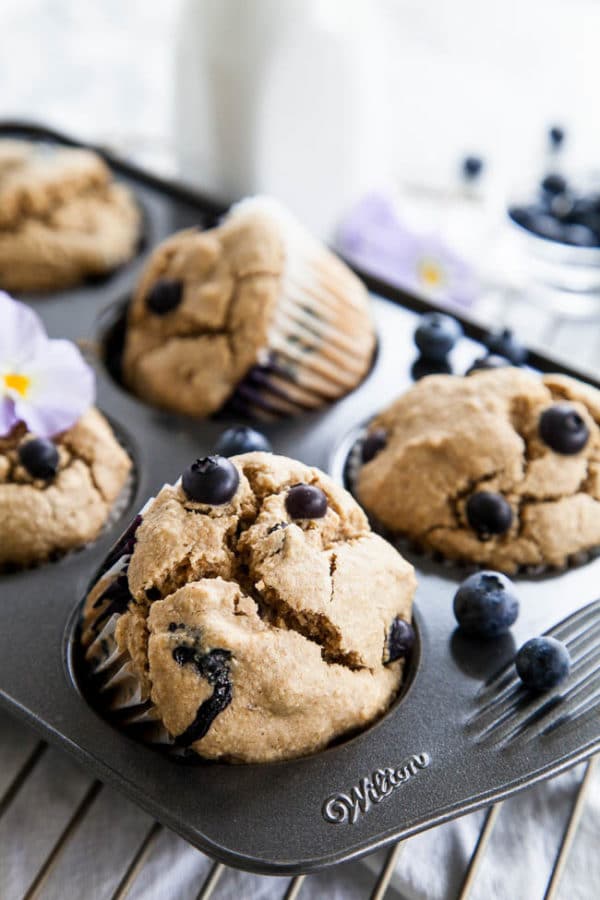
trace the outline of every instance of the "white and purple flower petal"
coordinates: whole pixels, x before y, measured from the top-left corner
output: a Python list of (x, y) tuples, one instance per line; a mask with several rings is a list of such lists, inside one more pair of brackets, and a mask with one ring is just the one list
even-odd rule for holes
[(72, 427), (93, 403), (95, 396), (95, 376), (75, 345), (65, 340), (50, 340), (36, 314), (26, 306), (11, 299), (7, 294), (0, 292), (0, 436), (8, 435), (18, 422), (24, 422), (30, 431), (42, 437), (51, 437)]
[(391, 200), (381, 194), (373, 194), (362, 198), (339, 228), (337, 243), (342, 255), (364, 270), (416, 294), (425, 296), (443, 305), (469, 307), (477, 297), (478, 285), (473, 269), (437, 233), (425, 233), (409, 227), (399, 217)]
[(26, 422), (30, 430), (41, 436), (49, 437), (71, 428), (93, 403), (95, 394), (95, 381), (93, 373), (74, 344), (63, 340), (49, 340), (41, 353), (27, 365), (27, 372), (30, 382), (26, 395), (15, 400), (15, 409), (18, 418)]
[(47, 342), (48, 338), (42, 323), (34, 311), (24, 304), (14, 300), (5, 291), (0, 291), (0, 372), (5, 369), (11, 371), (22, 362), (37, 354)]

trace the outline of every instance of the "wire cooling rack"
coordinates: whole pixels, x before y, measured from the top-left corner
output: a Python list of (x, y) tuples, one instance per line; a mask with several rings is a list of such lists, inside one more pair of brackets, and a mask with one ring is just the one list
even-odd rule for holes
[[(32, 900), (41, 896), (50, 877), (85, 821), (86, 817), (105, 788), (97, 779), (91, 783), (73, 810), (22, 894), (23, 900)], [(588, 760), (582, 778), (577, 787), (543, 898), (550, 900), (556, 896), (586, 801), (599, 755)], [(148, 826), (127, 861), (119, 881), (110, 895), (113, 900), (123, 900), (130, 892), (155, 853), (157, 840), (163, 831), (163, 826), (155, 822)], [(8, 812), (21, 791), (25, 789), (48, 750), (48, 744), (39, 740), (26, 754), (19, 768), (3, 789), (0, 799), (0, 821)], [(472, 854), (467, 864), (457, 898), (463, 900), (469, 897), (488, 848), (493, 838), (494, 827), (502, 805), (498, 803), (487, 811)], [(394, 844), (381, 863), (381, 854), (377, 855), (378, 862), (372, 884), (365, 894), (373, 900), (382, 900), (387, 894), (395, 868), (405, 847), (411, 840)], [(311, 889), (311, 875), (301, 875), (290, 879), (274, 878), (273, 896), (287, 900), (315, 896)], [(218, 899), (220, 883), (228, 868), (223, 864), (215, 862), (197, 886), (196, 900)], [(0, 897), (4, 897), (6, 889), (0, 871)], [(65, 884), (65, 897), (69, 888)]]

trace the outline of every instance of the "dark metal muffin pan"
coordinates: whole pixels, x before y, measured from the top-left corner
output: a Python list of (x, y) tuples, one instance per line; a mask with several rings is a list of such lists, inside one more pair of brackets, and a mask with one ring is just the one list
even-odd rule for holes
[[(483, 646), (456, 632), (451, 603), (460, 573), (415, 556), (419, 584), (416, 607), (419, 644), (414, 676), (406, 693), (379, 722), (360, 735), (316, 755), (292, 762), (246, 766), (179, 763), (115, 730), (85, 702), (72, 671), (72, 645), (76, 611), (91, 577), (130, 516), (166, 481), (172, 481), (192, 459), (211, 450), (224, 421), (195, 422), (147, 407), (116, 384), (98, 361), (98, 404), (122, 430), (138, 470), (134, 497), (121, 518), (95, 544), (37, 569), (0, 576), (0, 701), (49, 740), (66, 749), (99, 778), (119, 788), (151, 814), (211, 856), (235, 866), (271, 874), (306, 872), (354, 857), (504, 797), (572, 765), (600, 749), (599, 604), (591, 604), (599, 593), (600, 559), (558, 575), (517, 580), (522, 612), (510, 636)], [(428, 304), (367, 278), (373, 294), (380, 348), (373, 370), (357, 391), (329, 409), (265, 427), (277, 451), (341, 474), (345, 436), (410, 384), (416, 314), (431, 308)], [(30, 301), (53, 335), (97, 343), (110, 306), (130, 293), (148, 249), (176, 228), (213, 222), (220, 206), (107, 155), (116, 174), (131, 185), (146, 213), (145, 249), (128, 265), (103, 281)], [(575, 664), (568, 683), (549, 695), (531, 697), (518, 686), (510, 663), (517, 645), (575, 614), (559, 631), (569, 643)], [(462, 373), (481, 351), (481, 329), (464, 321), (467, 335), (453, 353), (454, 370)], [(3, 123), (0, 135), (76, 144), (61, 134), (18, 123)], [(565, 371), (564, 367), (534, 353), (530, 363), (541, 370)]]

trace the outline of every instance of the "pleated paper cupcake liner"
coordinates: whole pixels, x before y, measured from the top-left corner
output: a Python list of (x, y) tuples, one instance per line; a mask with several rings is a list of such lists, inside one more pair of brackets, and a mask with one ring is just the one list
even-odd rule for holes
[[(116, 634), (118, 623), (132, 601), (127, 581), (127, 570), (135, 542), (135, 534), (142, 521), (144, 512), (152, 502), (152, 497), (110, 551), (86, 598), (80, 624), (80, 667), (88, 698), (92, 704), (117, 726), (132, 732), (139, 740), (171, 748), (173, 740), (164, 727), (128, 651), (119, 645)], [(181, 756), (179, 748), (174, 749)]]
[(232, 210), (230, 217), (258, 213), (273, 217), (277, 221), (284, 242), (285, 266), (281, 281), (279, 296), (262, 357), (237, 386), (228, 405), (238, 411), (269, 418), (291, 415), (318, 408), (343, 396), (355, 388), (369, 371), (375, 348), (375, 335), (369, 309), (369, 295), (359, 279), (325, 247), (304, 230), (290, 215), (268, 200), (255, 198), (243, 202)]

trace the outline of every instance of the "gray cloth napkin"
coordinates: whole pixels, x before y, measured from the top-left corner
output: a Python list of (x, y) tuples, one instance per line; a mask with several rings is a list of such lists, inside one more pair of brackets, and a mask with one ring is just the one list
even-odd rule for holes
[[(506, 802), (502, 810), (470, 900), (541, 900), (584, 767), (580, 766), (549, 783), (542, 784)], [(93, 786), (93, 780), (60, 751), (46, 748), (33, 770), (0, 819), (0, 897), (4, 900), (21, 900), (73, 814)], [(123, 877), (131, 859), (152, 828), (152, 819), (111, 788), (102, 787), (41, 887), (38, 897), (47, 900), (103, 900), (111, 897)], [(388, 895), (389, 900), (445, 900), (456, 896), (485, 813), (477, 813), (407, 840)], [(159, 830), (148, 857), (130, 889), (129, 900), (193, 900), (212, 862), (170, 831)], [(600, 896), (600, 770), (599, 766), (561, 886), (559, 900), (591, 900)], [(348, 864), (306, 879), (300, 900), (325, 897), (334, 900), (361, 900), (368, 897), (384, 857), (381, 853), (363, 862)], [(36, 735), (4, 713), (0, 713), (0, 799), (38, 743)], [(272, 900), (282, 897), (288, 881), (251, 875), (227, 869), (214, 896), (220, 900)]]

